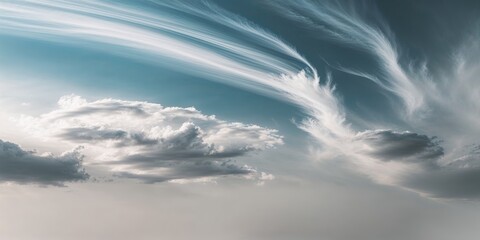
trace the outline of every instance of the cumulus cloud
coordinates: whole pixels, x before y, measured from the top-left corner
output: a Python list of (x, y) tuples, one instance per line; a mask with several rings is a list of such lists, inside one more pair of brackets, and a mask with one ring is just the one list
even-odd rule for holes
[(82, 163), (83, 155), (76, 149), (70, 152), (66, 152), (59, 156), (48, 154), (39, 155), (32, 151), (26, 151), (16, 144), (0, 140), (0, 182), (13, 182), (23, 184), (54, 185), (61, 186), (68, 182), (82, 181), (88, 179), (89, 175), (83, 170)]
[(115, 175), (141, 179), (147, 182), (167, 181), (177, 179), (190, 179), (230, 175), (238, 175), (257, 174), (251, 167), (236, 165), (234, 161), (228, 159), (242, 156), (248, 153), (272, 148), (283, 143), (282, 138), (276, 130), (235, 122), (228, 122), (218, 119), (212, 115), (205, 115), (194, 108), (164, 107), (159, 104), (146, 102), (105, 99), (89, 102), (79, 96), (69, 95), (61, 98), (58, 102), (58, 109), (37, 117), (24, 116), (20, 122), (27, 130), (37, 136), (53, 140), (60, 140), (84, 145), (101, 153), (94, 161), (111, 168)]

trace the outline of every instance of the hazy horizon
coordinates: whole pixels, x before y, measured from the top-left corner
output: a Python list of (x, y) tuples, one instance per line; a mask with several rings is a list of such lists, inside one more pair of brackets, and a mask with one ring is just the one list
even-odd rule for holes
[(480, 84), (480, 1), (348, 0), (171, 0), (116, 1), (112, 0), (7, 0), (0, 2), (0, 233), (0, 239), (16, 240), (113, 239), (217, 239), (240, 240), (295, 239), (336, 240), (477, 239), (480, 233), (477, 226), (480, 221)]

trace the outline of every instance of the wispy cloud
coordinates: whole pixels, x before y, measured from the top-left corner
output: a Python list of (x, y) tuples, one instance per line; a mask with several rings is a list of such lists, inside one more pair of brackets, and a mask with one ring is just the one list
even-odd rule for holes
[[(169, 63), (163, 62), (173, 68), (179, 68), (175, 61), (190, 64), (189, 68), (180, 68), (181, 71), (203, 76), (226, 83), (262, 91), (273, 91), (270, 87), (273, 78), (281, 74), (297, 74), (299, 70), (306, 68), (309, 74), (317, 75), (314, 68), (294, 49), (274, 35), (240, 17), (222, 10), (205, 2), (192, 5), (176, 1), (156, 2), (158, 8), (154, 11), (129, 5), (116, 4), (102, 1), (81, 1), (74, 4), (66, 1), (49, 0), (37, 2), (24, 1), (20, 2), (5, 2), (0, 5), (2, 29), (5, 34), (18, 34), (29, 37), (46, 39), (52, 41), (68, 41), (73, 42), (79, 39), (84, 41), (97, 42), (125, 47), (145, 53), (143, 58), (156, 62), (168, 57)], [(227, 28), (243, 37), (233, 37), (225, 31), (218, 30), (219, 25)], [(167, 10), (174, 8), (176, 13)]]
[[(442, 66), (439, 76), (432, 74), (426, 64), (414, 65), (415, 59), (407, 60), (407, 67), (400, 64), (399, 57), (401, 50), (397, 45), (393, 33), (371, 2), (363, 1), (303, 1), (275, 1), (271, 3), (281, 14), (312, 29), (338, 43), (366, 51), (376, 57), (381, 68), (380, 72), (369, 73), (342, 67), (342, 71), (371, 80), (381, 88), (398, 97), (404, 104), (404, 108), (399, 108), (399, 117), (412, 129), (421, 131), (429, 135), (440, 136), (436, 138), (410, 132), (397, 132), (390, 130), (370, 130), (362, 132), (351, 132), (333, 145), (340, 145), (336, 152), (345, 154), (351, 161), (354, 167), (374, 178), (380, 183), (396, 185), (440, 197), (467, 198), (475, 196), (480, 192), (479, 188), (466, 184), (467, 177), (472, 182), (476, 182), (472, 177), (478, 169), (478, 165), (471, 163), (480, 161), (477, 155), (467, 154), (462, 150), (465, 146), (476, 145), (480, 128), (477, 122), (479, 109), (478, 100), (478, 85), (473, 82), (479, 69), (478, 44), (468, 39), (455, 54), (451, 66)], [(310, 128), (306, 130), (316, 136), (317, 129), (315, 123), (311, 123)], [(433, 182), (447, 183), (443, 189)], [(475, 35), (469, 38), (477, 39), (479, 35)]]
[[(363, 1), (351, 2), (346, 3), (338, 1), (318, 1), (302, 0), (300, 1), (287, 1), (275, 2), (275, 7), (279, 9), (283, 15), (295, 20), (303, 23), (322, 34), (326, 34), (335, 41), (344, 44), (350, 45), (370, 53), (377, 58), (382, 70), (382, 73), (375, 73), (374, 75), (347, 69), (347, 72), (356, 73), (371, 80), (384, 89), (396, 95), (403, 101), (407, 113), (411, 115), (425, 107), (423, 94), (418, 84), (428, 84), (429, 78), (418, 78), (415, 74), (405, 70), (399, 62), (399, 51), (394, 39), (393, 33), (377, 12), (374, 5)], [(372, 21), (367, 22), (366, 15), (367, 8), (369, 16), (379, 21), (372, 24)]]

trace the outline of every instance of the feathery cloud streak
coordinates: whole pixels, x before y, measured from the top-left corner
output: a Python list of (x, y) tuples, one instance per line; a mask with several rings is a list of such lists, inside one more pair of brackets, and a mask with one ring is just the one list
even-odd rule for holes
[(369, 74), (359, 71), (349, 69), (345, 69), (346, 72), (361, 76), (371, 80), (384, 89), (398, 96), (403, 102), (406, 108), (406, 112), (411, 115), (424, 107), (423, 93), (419, 89), (418, 84), (428, 84), (428, 78), (418, 78), (411, 72), (406, 70), (400, 65), (398, 48), (395, 43), (393, 34), (375, 10), (375, 6), (368, 5), (368, 13), (378, 20), (377, 25), (367, 22), (365, 15), (362, 11), (366, 4), (365, 2), (351, 2), (345, 3), (337, 1), (312, 1), (308, 0), (292, 1), (275, 1), (275, 7), (279, 9), (283, 15), (300, 22), (328, 36), (341, 43), (355, 46), (376, 56), (382, 68), (382, 73), (378, 74)]
[[(220, 10), (212, 5), (204, 4), (187, 5), (181, 2), (157, 3), (156, 13), (146, 9), (103, 1), (82, 1), (74, 3), (66, 1), (47, 0), (39, 1), (5, 2), (0, 5), (2, 29), (7, 33), (20, 34), (24, 36), (60, 41), (65, 41), (78, 39), (120, 46), (142, 51), (154, 61), (158, 61), (162, 57), (191, 64), (193, 73), (232, 84), (254, 88), (261, 91), (271, 91), (271, 88), (260, 88), (264, 86), (271, 86), (271, 77), (283, 74), (292, 75), (307, 67), (310, 74), (316, 75), (315, 69), (291, 47), (284, 43), (274, 35), (262, 30), (244, 19)], [(246, 38), (252, 39), (250, 43), (234, 38), (212, 26), (221, 25), (239, 33)]]

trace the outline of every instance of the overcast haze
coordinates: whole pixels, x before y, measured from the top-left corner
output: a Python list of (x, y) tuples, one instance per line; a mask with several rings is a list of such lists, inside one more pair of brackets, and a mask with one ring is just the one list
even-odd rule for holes
[(477, 239), (480, 234), (480, 100), (480, 4), (476, 1), (408, 1), (258, 0), (237, 1), (215, 0), (70, 1), (66, 0), (6, 1), (0, 1), (0, 237), (15, 240), (106, 239), (259, 239), (342, 240)]

